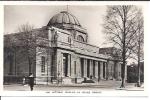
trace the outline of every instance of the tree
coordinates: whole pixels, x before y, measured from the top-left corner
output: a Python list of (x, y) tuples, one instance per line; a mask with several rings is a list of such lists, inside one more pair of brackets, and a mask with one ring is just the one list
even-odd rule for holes
[[(32, 67), (30, 67), (35, 65), (31, 65), (36, 63), (36, 56), (40, 55), (41, 57), (41, 54), (46, 54), (45, 62), (47, 62), (47, 85), (48, 83), (48, 66), (50, 66), (50, 61), (49, 63), (50, 55), (50, 50), (48, 36), (47, 37), (48, 33), (44, 33), (43, 29), (42, 30), (38, 29), (40, 30), (36, 29), (32, 29), (34, 28), (33, 25), (31, 25), (27, 23), (22, 25), (21, 24), (18, 28), (19, 35), (18, 36), (18, 37), (21, 42), (20, 41), (22, 48), (23, 46), (24, 51), (23, 49), (22, 53), (26, 54), (28, 60), (29, 70), (29, 74), (34, 72), (32, 72)], [(45, 63), (44, 66), (45, 68)], [(43, 33), (41, 33), (42, 31)]]
[(34, 62), (33, 60), (34, 60), (35, 53), (32, 53), (35, 51), (36, 43), (36, 34), (34, 34), (32, 33), (33, 27), (33, 25), (31, 25), (28, 23), (24, 24), (23, 24), (18, 27), (18, 31), (19, 33), (18, 38), (20, 42), (19, 46), (20, 45), (22, 48), (23, 46), (23, 52), (21, 53), (25, 53), (26, 57), (27, 55), (29, 70), (29, 75), (32, 71), (31, 70), (31, 67)]
[(137, 20), (136, 30), (137, 30), (135, 41), (135, 45), (136, 44), (132, 51), (133, 51), (134, 56), (132, 58), (136, 60), (138, 64), (138, 77), (137, 86), (140, 87), (141, 86), (141, 82), (140, 78), (141, 74), (140, 76), (141, 70), (140, 71), (141, 67), (140, 69), (141, 64), (140, 66), (140, 61), (144, 59), (144, 55), (143, 57), (144, 53), (143, 49), (144, 41), (144, 27), (143, 22), (144, 24), (142, 13), (140, 8), (139, 10)]
[(105, 33), (110, 44), (111, 44), (115, 45), (113, 46), (121, 50), (122, 69), (121, 78), (122, 78), (122, 82), (120, 88), (124, 88), (125, 87), (124, 83), (125, 79), (125, 71), (126, 61), (130, 56), (132, 52), (133, 47), (135, 47), (135, 40), (137, 32), (136, 28), (138, 28), (134, 26), (137, 26), (137, 20), (138, 14), (137, 6), (128, 5), (124, 5), (118, 6), (119, 5), (115, 6), (108, 6), (107, 9), (107, 13), (104, 19), (104, 33)]
[[(10, 67), (11, 65), (12, 67), (12, 62), (11, 64), (12, 61), (13, 56), (15, 61), (18, 59), (16, 59), (16, 55), (17, 45), (15, 45), (16, 41), (16, 40), (15, 36), (14, 36), (10, 34), (8, 34), (8, 35), (4, 37), (4, 52), (6, 52), (7, 54), (4, 53), (4, 61), (5, 63), (8, 59), (10, 62)], [(17, 70), (16, 67), (16, 62), (14, 63), (15, 69), (15, 76), (17, 74), (16, 71)], [(9, 74), (13, 74), (11, 69), (13, 68), (11, 67), (10, 68)]]

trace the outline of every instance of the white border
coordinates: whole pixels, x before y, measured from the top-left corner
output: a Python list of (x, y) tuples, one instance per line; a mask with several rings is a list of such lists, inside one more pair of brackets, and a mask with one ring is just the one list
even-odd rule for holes
[[(148, 96), (149, 82), (149, 61), (148, 57), (150, 49), (149, 42), (149, 34), (150, 34), (149, 30), (149, 26), (150, 26), (148, 22), (150, 22), (149, 20), (150, 16), (149, 13), (150, 13), (148, 8), (150, 8), (150, 3), (147, 1), (141, 1), (143, 2), (137, 1), (136, 2), (130, 1), (118, 1), (120, 2), (112, 1), (92, 1), (72, 1), (73, 2), (67, 1), (61, 1), (63, 2), (57, 1), (52, 1), (54, 2), (48, 1), (28, 1), (18, 1), (16, 2), (12, 1), (6, 2), (8, 1), (1, 1), (0, 6), (0, 34), (0, 44), (1, 42), (0, 48), (1, 46), (0, 53), (0, 66), (1, 64), (0, 71), (0, 92), (1, 96)], [(81, 5), (90, 6), (95, 5), (99, 6), (104, 5), (142, 5), (144, 8), (144, 22), (145, 30), (144, 39), (145, 45), (144, 43), (145, 54), (145, 58), (144, 62), (145, 66), (144, 65), (145, 69), (144, 71), (145, 76), (144, 78), (145, 80), (144, 89), (145, 87), (144, 91), (122, 91), (118, 90), (112, 91), (102, 91), (102, 93), (100, 94), (68, 94), (64, 93), (60, 94), (56, 93), (57, 94), (46, 93), (46, 91), (38, 91), (34, 92), (26, 91), (25, 92), (19, 91), (3, 91), (3, 59), (3, 26), (4, 22), (3, 16), (4, 12), (3, 11), (3, 6), (6, 5), (43, 5), (41, 6), (46, 5)], [(82, 91), (81, 89), (80, 91)]]
[[(0, 49), (0, 66), (3, 66), (3, 30), (4, 30), (3, 24), (4, 24), (4, 20), (3, 20), (4, 19), (4, 16), (3, 16), (3, 11), (5, 11), (3, 10), (3, 6), (0, 6), (0, 47), (1, 49)], [(0, 67), (0, 92), (3, 91), (3, 67)], [(1, 93), (0, 94), (1, 94)]]
[(93, 5), (148, 5), (149, 2), (147, 1), (8, 1), (10, 2), (6, 1), (1, 1), (0, 5), (88, 5), (86, 6)]

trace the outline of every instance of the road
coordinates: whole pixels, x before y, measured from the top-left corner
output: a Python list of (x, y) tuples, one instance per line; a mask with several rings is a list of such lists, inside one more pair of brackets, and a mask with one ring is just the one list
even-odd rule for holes
[[(119, 88), (121, 83), (120, 81), (118, 82), (110, 81), (106, 81), (108, 82), (93, 83), (95, 84), (90, 83), (86, 84), (57, 84), (41, 85), (35, 85), (34, 87), (34, 91), (44, 91), (59, 90), (57, 91), (62, 90), (82, 90), (80, 89), (85, 90), (131, 90), (135, 91), (133, 90), (139, 91), (137, 90), (141, 91), (145, 90), (144, 89), (143, 85), (142, 87), (135, 87), (135, 83), (127, 83), (125, 84), (125, 88), (123, 89)], [(30, 91), (30, 87), (28, 85), (16, 84), (10, 84), (8, 85), (4, 85), (4, 91)]]

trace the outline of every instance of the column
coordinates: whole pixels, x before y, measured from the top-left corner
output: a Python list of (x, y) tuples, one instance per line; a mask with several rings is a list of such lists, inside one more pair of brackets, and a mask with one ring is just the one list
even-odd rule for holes
[(116, 79), (116, 64), (117, 66), (116, 62), (114, 62), (113, 71), (113, 78)]
[(77, 72), (76, 69), (77, 71), (76, 67), (77, 63), (76, 65), (76, 61), (74, 61), (74, 67), (72, 67), (73, 69), (73, 74), (74, 72), (73, 76), (76, 77), (77, 75), (76, 76)]
[(90, 75), (90, 61), (91, 60), (87, 59), (87, 77), (91, 76)]
[(59, 72), (60, 72), (60, 62), (61, 58), (60, 60), (60, 54), (61, 54), (58, 50), (57, 53), (57, 77)]
[(74, 55), (75, 54), (71, 54), (71, 77), (74, 77), (75, 73), (74, 74), (75, 70), (74, 72), (75, 66), (75, 60), (76, 62)]
[[(50, 79), (51, 71), (50, 67), (51, 69), (51, 55), (50, 50), (48, 50), (47, 59), (48, 59), (47, 64), (47, 72), (48, 82)], [(35, 67), (34, 69), (36, 69)]]
[(54, 60), (53, 71), (53, 75), (55, 79), (57, 76), (58, 64), (58, 59), (59, 61), (58, 57), (59, 59), (58, 55), (59, 51), (57, 50), (53, 51), (55, 52), (54, 55)]
[(93, 78), (95, 78), (95, 60), (93, 60)]
[(103, 79), (103, 62), (100, 62), (100, 79)]
[(84, 77), (87, 77), (87, 59), (84, 59)]
[(76, 65), (76, 73), (77, 77), (81, 77), (81, 67), (79, 66), (81, 66), (80, 62), (80, 58), (78, 57), (77, 56)]
[(98, 61), (95, 61), (95, 77), (98, 78)]
[(80, 67), (81, 73), (81, 77), (84, 77), (84, 58), (80, 58)]
[(93, 60), (90, 60), (90, 77), (92, 75), (93, 77)]
[(106, 79), (110, 79), (111, 77), (111, 63), (112, 62), (108, 61), (106, 63)]
[(111, 75), (113, 80), (114, 78), (114, 63), (112, 66), (112, 67), (111, 73), (112, 71)]
[(105, 62), (105, 78), (107, 81), (108, 77), (108, 73), (109, 75), (108, 68), (108, 62)]
[(98, 81), (100, 81), (101, 77), (100, 76), (101, 72), (100, 71), (100, 67), (101, 65), (99, 60), (98, 62)]
[(118, 69), (119, 67), (119, 63), (117, 61), (115, 68), (115, 76), (116, 80), (119, 80), (119, 69)]
[(64, 70), (63, 66), (64, 68), (63, 63), (63, 53), (61, 53), (61, 73), (60, 73), (62, 78), (63, 76), (64, 78)]
[(70, 78), (70, 73), (71, 61), (71, 55), (69, 53), (67, 57), (68, 57), (68, 70), (67, 68), (68, 72), (67, 74)]

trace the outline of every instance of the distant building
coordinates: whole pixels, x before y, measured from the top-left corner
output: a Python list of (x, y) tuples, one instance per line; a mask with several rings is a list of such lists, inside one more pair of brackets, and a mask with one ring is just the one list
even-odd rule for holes
[(28, 54), (25, 50), (26, 48), (25, 37), (23, 40), (24, 33), (19, 33), (9, 34), (4, 36), (4, 83), (11, 82), (21, 82), (23, 76), (27, 76), (31, 73), (33, 73), (36, 80), (36, 84), (43, 84), (52, 83), (59, 80), (61, 82), (65, 84), (74, 83), (81, 83), (85, 78), (90, 79), (94, 81), (107, 80), (121, 80), (121, 63), (119, 58), (110, 55), (106, 53), (103, 53), (107, 50), (101, 51), (102, 49), (94, 45), (88, 44), (88, 35), (87, 30), (83, 28), (75, 16), (71, 14), (66, 11), (62, 11), (52, 17), (46, 26), (38, 29), (34, 29), (28, 33), (32, 36), (34, 40), (33, 44), (29, 43), (31, 46), (29, 50), (32, 55), (32, 61), (30, 61), (30, 65), (29, 67)]
[(113, 57), (114, 61), (116, 59), (117, 60), (121, 60), (121, 50), (115, 47), (108, 47), (104, 48), (100, 48), (99, 51), (100, 54), (103, 54)]

